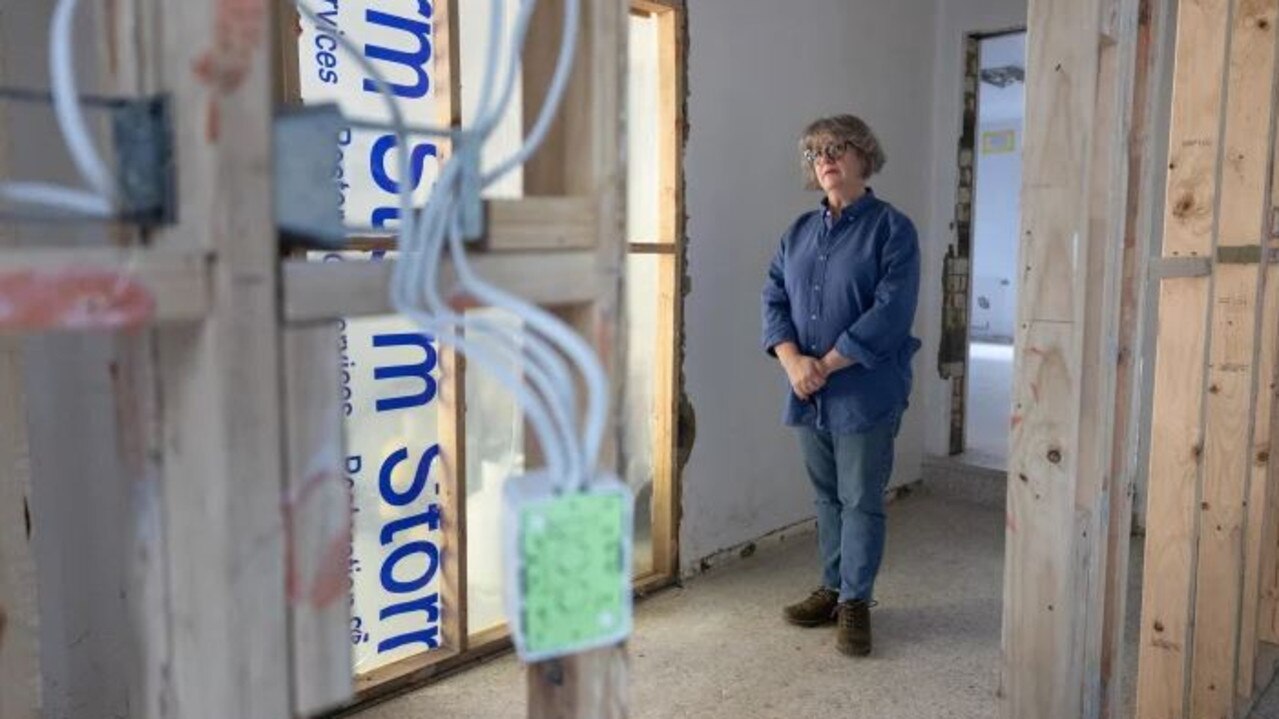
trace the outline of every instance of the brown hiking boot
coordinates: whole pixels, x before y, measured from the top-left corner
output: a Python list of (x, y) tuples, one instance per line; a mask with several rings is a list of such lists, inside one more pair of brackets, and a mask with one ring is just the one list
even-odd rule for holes
[(835, 617), (835, 611), (839, 604), (837, 591), (826, 588), (819, 588), (806, 599), (798, 603), (785, 607), (784, 616), (789, 623), (800, 626), (809, 627), (819, 626), (833, 621)]
[(837, 648), (841, 653), (851, 656), (868, 656), (871, 651), (871, 628), (869, 610), (872, 603), (862, 600), (850, 600), (839, 604), (838, 613)]

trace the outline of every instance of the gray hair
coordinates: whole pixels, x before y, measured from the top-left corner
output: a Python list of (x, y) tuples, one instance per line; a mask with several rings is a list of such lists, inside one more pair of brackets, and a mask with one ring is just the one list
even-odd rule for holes
[[(833, 138), (836, 143), (848, 142), (858, 154), (863, 168), (863, 177), (867, 178), (881, 171), (886, 162), (886, 158), (880, 142), (867, 123), (857, 116), (842, 114), (815, 120), (806, 127), (800, 138), (799, 147), (800, 153), (813, 148), (813, 142), (819, 137), (828, 136)], [(805, 180), (807, 189), (820, 189), (812, 164), (803, 162)]]

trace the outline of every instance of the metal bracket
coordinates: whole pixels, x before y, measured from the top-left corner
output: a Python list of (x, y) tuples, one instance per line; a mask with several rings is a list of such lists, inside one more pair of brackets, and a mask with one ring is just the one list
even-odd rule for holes
[(346, 122), (335, 103), (290, 109), (276, 117), (274, 124), (275, 208), (278, 227), (286, 240), (300, 245), (328, 249), (340, 248), (346, 246), (346, 233), (340, 209), (340, 192), (335, 179), (338, 136)]
[(163, 96), (123, 102), (112, 110), (112, 132), (117, 160), (116, 179), (121, 218), (147, 225), (170, 224), (176, 219), (175, 197), (176, 193), (175, 169), (168, 98)]
[[(109, 114), (112, 147), (116, 161), (114, 171), (117, 219), (148, 226), (172, 223), (175, 219), (175, 173), (169, 101), (166, 95), (133, 98), (80, 95), (77, 100), (85, 110), (101, 111)], [(16, 88), (0, 88), (0, 100), (51, 105), (53, 96), (47, 91)], [(74, 219), (52, 216), (41, 216), (35, 219), (54, 221)]]

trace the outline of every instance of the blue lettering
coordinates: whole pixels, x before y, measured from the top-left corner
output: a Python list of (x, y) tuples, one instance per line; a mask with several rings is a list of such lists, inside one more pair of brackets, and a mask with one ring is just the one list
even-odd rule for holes
[(394, 485), (392, 474), (397, 466), (408, 458), (408, 450), (401, 448), (392, 454), (383, 462), (379, 474), (379, 489), (382, 499), (393, 506), (407, 506), (419, 497), (429, 478), (430, 466), (439, 455), (440, 450), (438, 445), (433, 445), (424, 451), (418, 463), (412, 482), (405, 491), (397, 491)]
[[(406, 51), (365, 44), (365, 56), (371, 60), (384, 60), (406, 68), (414, 78), (414, 82), (410, 84), (389, 83), (392, 92), (398, 97), (416, 99), (425, 97), (430, 89), (430, 81), (425, 67), (432, 57), (431, 37), (432, 31), (431, 23), (389, 14), (381, 11), (368, 9), (364, 16), (368, 23), (403, 31), (409, 35), (411, 41), (416, 40), (416, 50)], [(425, 0), (418, 0), (418, 13), (424, 21), (432, 17), (432, 6)], [(362, 86), (366, 92), (377, 93), (379, 89), (376, 83), (370, 79), (365, 79)]]
[(378, 642), (378, 653), (384, 653), (412, 643), (422, 643), (429, 649), (435, 649), (439, 647), (439, 629), (437, 625), (424, 630), (394, 637)]
[(391, 397), (376, 400), (376, 411), (381, 412), (425, 406), (437, 395), (437, 382), (430, 374), (436, 367), (438, 360), (437, 353), (429, 336), (417, 333), (376, 334), (373, 338), (373, 347), (377, 348), (403, 346), (419, 346), (424, 354), (424, 358), (420, 363), (376, 367), (374, 371), (374, 380), (400, 378), (417, 378), (423, 382), (421, 391), (412, 395)]
[[(425, 588), (434, 577), (438, 568), (439, 554), (438, 546), (428, 541), (415, 541), (404, 544), (393, 551), (384, 562), (381, 568), (380, 577), (381, 584), (384, 590), (395, 593), (406, 593), (415, 592)], [(426, 564), (420, 577), (403, 581), (395, 577), (395, 568), (401, 560), (418, 553), (424, 555)]]
[[(391, 133), (378, 138), (372, 146), (370, 158), (370, 169), (373, 177), (379, 187), (387, 193), (397, 194), (400, 192), (399, 183), (391, 179), (386, 167), (386, 157), (398, 144), (396, 136)], [(411, 190), (416, 190), (421, 183), (426, 157), (438, 157), (438, 148), (434, 143), (426, 142), (414, 146), (410, 153)]]

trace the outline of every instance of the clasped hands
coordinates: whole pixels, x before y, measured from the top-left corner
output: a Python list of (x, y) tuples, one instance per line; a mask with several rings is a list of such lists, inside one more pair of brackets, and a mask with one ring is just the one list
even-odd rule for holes
[(806, 402), (826, 385), (828, 377), (853, 363), (845, 358), (833, 349), (821, 359), (801, 354), (793, 343), (786, 343), (776, 348), (777, 354), (794, 392), (799, 399)]

